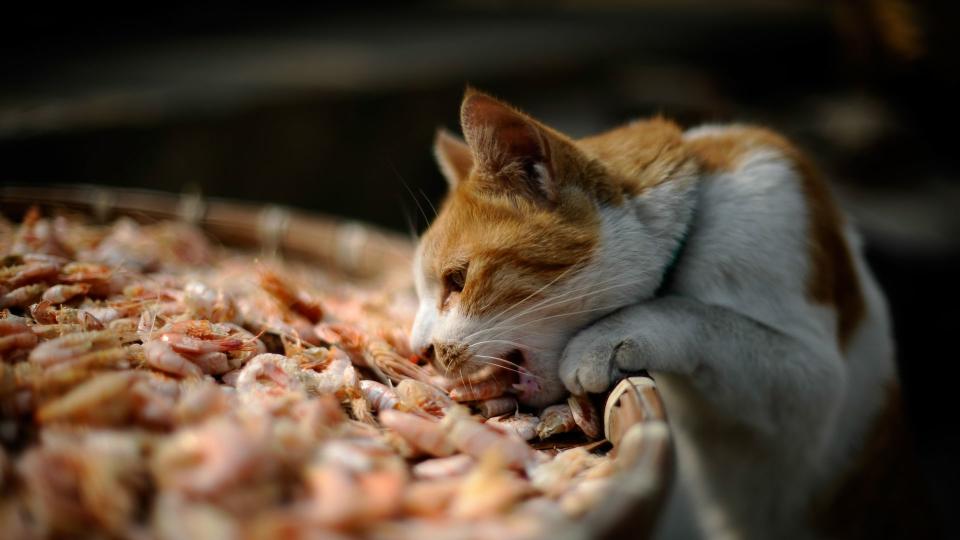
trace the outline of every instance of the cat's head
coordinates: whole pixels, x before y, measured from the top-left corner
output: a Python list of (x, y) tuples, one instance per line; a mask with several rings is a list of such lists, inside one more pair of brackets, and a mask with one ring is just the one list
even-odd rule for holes
[(450, 188), (437, 216), (418, 244), (413, 270), (420, 304), (411, 338), (411, 346), (431, 359), (437, 368), (451, 376), (464, 375), (490, 363), (530, 372), (521, 400), (533, 404), (546, 404), (565, 393), (556, 370), (563, 348), (574, 332), (599, 316), (630, 301), (617, 277), (606, 274), (599, 256), (605, 227), (601, 206), (619, 204), (627, 194), (603, 166), (574, 141), (513, 108), (485, 94), (468, 90), (460, 109), (464, 141), (442, 130), (437, 134), (434, 152)]

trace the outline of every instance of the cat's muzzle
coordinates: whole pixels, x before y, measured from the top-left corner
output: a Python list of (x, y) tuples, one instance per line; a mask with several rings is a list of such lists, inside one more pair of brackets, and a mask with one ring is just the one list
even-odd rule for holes
[(433, 343), (433, 356), (432, 360), (435, 366), (443, 372), (448, 373), (455, 369), (460, 369), (464, 367), (470, 358), (468, 346), (457, 343)]

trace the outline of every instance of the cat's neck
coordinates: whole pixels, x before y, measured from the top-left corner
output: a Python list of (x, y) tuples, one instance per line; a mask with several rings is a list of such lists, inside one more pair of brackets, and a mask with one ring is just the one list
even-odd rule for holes
[(625, 200), (620, 205), (600, 204), (600, 242), (596, 253), (585, 272), (580, 273), (578, 279), (584, 283), (571, 284), (575, 287), (594, 286), (596, 291), (586, 308), (601, 311), (610, 311), (651, 297), (658, 291), (673, 267), (679, 264), (686, 238), (692, 234), (697, 204), (699, 178), (693, 174), (675, 177)]

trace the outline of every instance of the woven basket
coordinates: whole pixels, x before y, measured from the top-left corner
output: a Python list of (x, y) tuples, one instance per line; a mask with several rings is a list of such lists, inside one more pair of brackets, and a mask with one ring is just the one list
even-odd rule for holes
[[(142, 221), (181, 220), (199, 227), (215, 240), (227, 246), (292, 258), (341, 272), (355, 278), (376, 280), (387, 286), (409, 286), (413, 244), (403, 237), (366, 224), (279, 207), (150, 191), (84, 186), (44, 187), (0, 186), (0, 209), (7, 218), (16, 221), (30, 207), (35, 205), (45, 210), (69, 210), (83, 213), (104, 222), (124, 216)], [(652, 378), (641, 374), (621, 381), (610, 394), (604, 412), (604, 427), (618, 470), (615, 486), (602, 503), (573, 524), (547, 530), (549, 538), (577, 539), (592, 538), (642, 538), (650, 536), (666, 497), (673, 475), (673, 449), (663, 405)]]

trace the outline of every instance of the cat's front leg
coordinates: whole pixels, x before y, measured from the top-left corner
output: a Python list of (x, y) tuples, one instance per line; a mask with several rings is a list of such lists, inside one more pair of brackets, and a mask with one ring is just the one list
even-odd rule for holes
[(575, 394), (603, 392), (615, 381), (630, 373), (645, 370), (685, 373), (692, 371), (696, 359), (685, 350), (689, 335), (683, 335), (684, 329), (676, 327), (672, 313), (666, 313), (657, 300), (621, 309), (599, 320), (582, 330), (572, 338), (566, 347), (560, 363), (560, 376), (567, 388)]
[(784, 429), (797, 430), (809, 436), (826, 425), (840, 403), (845, 375), (845, 366), (834, 342), (802, 340), (770, 324), (753, 319), (727, 307), (705, 304), (692, 298), (668, 296), (624, 308), (598, 321), (575, 335), (567, 345), (559, 366), (561, 379), (572, 393), (601, 392), (623, 374), (643, 370), (680, 376), (716, 412), (736, 418), (762, 432), (775, 433)]

